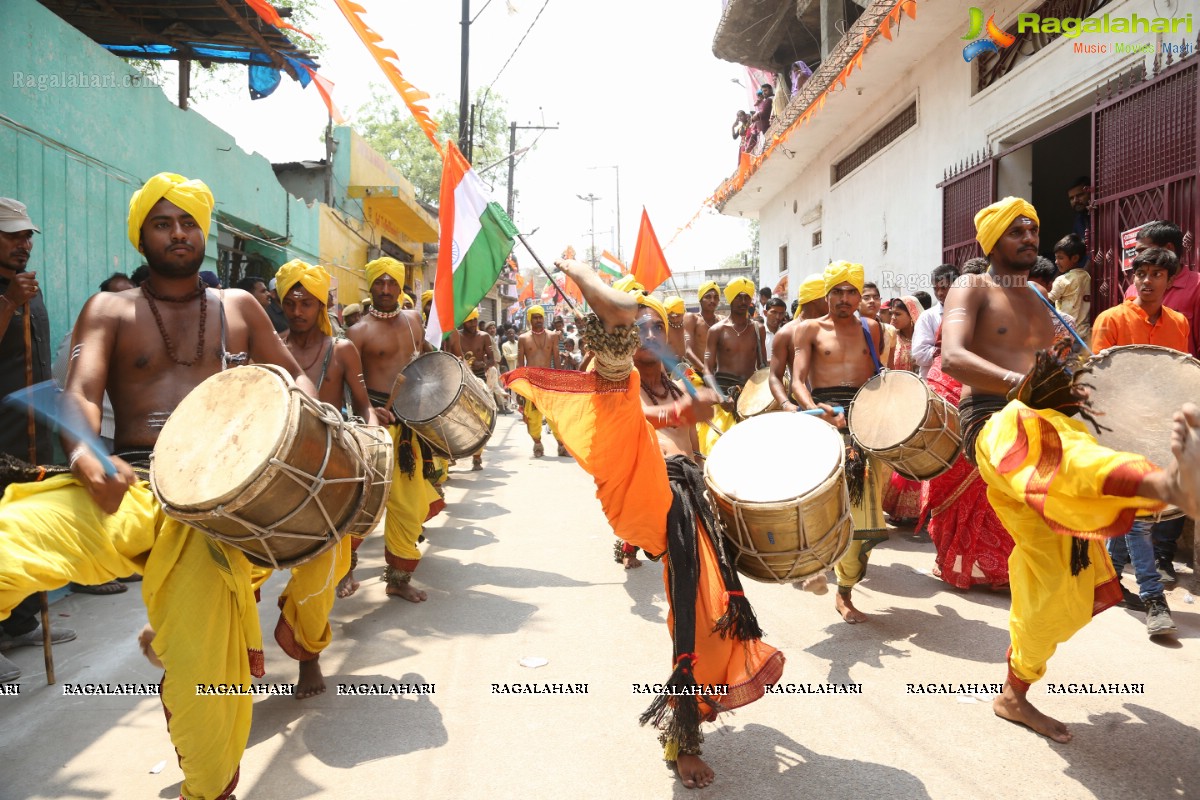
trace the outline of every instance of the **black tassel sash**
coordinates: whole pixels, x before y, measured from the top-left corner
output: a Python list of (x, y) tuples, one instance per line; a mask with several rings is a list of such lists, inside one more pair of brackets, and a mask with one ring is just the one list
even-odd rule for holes
[[(395, 449), (398, 468), (410, 479), (414, 477), (416, 468), (416, 458), (413, 452), (412, 445), (415, 437), (423, 463), (422, 476), (427, 479), (432, 480), (435, 474), (432, 448), (422, 437), (416, 436), (413, 430), (404, 422), (397, 420), (395, 424), (400, 430), (399, 442)], [(368, 390), (369, 399), (377, 407), (384, 407), (388, 398), (388, 394), (373, 390)]]

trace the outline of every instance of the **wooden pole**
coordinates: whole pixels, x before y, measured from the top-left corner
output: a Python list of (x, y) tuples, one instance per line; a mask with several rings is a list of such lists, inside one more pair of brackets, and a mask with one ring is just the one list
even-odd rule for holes
[[(40, 618), (43, 634), (43, 651), (48, 684), (55, 684), (55, 679), (47, 591), (38, 592), (40, 603)], [(23, 324), (25, 359), (25, 377), (26, 387), (33, 386), (33, 359), (31, 305), (27, 301), (23, 306)], [(38, 458), (36, 438), (36, 420), (32, 404), (27, 409), (27, 431), (29, 463), (34, 466), (38, 466)]]

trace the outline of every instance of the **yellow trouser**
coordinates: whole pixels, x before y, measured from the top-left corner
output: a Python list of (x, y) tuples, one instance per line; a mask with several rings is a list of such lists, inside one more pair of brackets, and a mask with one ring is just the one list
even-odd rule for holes
[(250, 685), (252, 675), (263, 675), (263, 655), (257, 610), (250, 585), (250, 564), (241, 552), (164, 515), (147, 482), (131, 486), (116, 514), (105, 515), (72, 476), (62, 475), (40, 483), (12, 484), (0, 500), (0, 618), (6, 618), (17, 603), (33, 592), (54, 589), (72, 581), (91, 586), (136, 572), (143, 573), (142, 592), (150, 623), (157, 633), (152, 647), (165, 666), (160, 695), (168, 717), (168, 729), (185, 777), (180, 793), (187, 798), (214, 798), (231, 789), (250, 732), (252, 703), (250, 695), (197, 696), (197, 684)]
[[(531, 401), (526, 400), (524, 408), (524, 419), (530, 436), (536, 442), (540, 442), (542, 435), (542, 427), (545, 416)], [(561, 441), (555, 421), (551, 420), (549, 422), (551, 432), (557, 441)]]
[[(386, 553), (385, 558), (389, 565), (406, 572), (414, 571), (421, 557), (417, 543), (431, 506), (440, 500), (440, 496), (429, 481), (423, 475), (423, 463), (417, 437), (414, 433), (411, 446), (417, 464), (411, 478), (394, 464), (391, 488), (387, 499), (384, 532)], [(395, 447), (400, 448), (400, 426), (389, 426)]]
[[(315, 660), (331, 642), (332, 634), (328, 621), (336, 596), (336, 586), (349, 569), (352, 537), (344, 536), (338, 543), (310, 561), (291, 569), (291, 577), (279, 599), (281, 614), (275, 630), (276, 641), (287, 654), (298, 661)], [(274, 572), (273, 568), (252, 565), (252, 589), (257, 591)]]
[[(1059, 644), (1066, 641), (1096, 614), (1122, 598), (1113, 567), (1101, 540), (1127, 532), (1137, 512), (1161, 510), (1163, 504), (1133, 495), (1144, 477), (1156, 469), (1143, 457), (1102, 448), (1080, 423), (1056, 411), (1032, 409), (1015, 400), (986, 422), (975, 445), (979, 470), (988, 487), (988, 500), (1015, 543), (1008, 562), (1011, 594), (1009, 676), (1026, 685), (1044, 677), (1048, 661)], [(1071, 566), (1072, 535), (1087, 539), (1090, 566), (1073, 576)]]
[(872, 456), (867, 456), (867, 467), (862, 501), (851, 506), (851, 514), (854, 530), (854, 537), (847, 552), (833, 567), (839, 588), (850, 589), (864, 578), (867, 569), (870, 550), (879, 543), (887, 539), (887, 528), (882, 508), (882, 498), (883, 490), (892, 473), (891, 468)]

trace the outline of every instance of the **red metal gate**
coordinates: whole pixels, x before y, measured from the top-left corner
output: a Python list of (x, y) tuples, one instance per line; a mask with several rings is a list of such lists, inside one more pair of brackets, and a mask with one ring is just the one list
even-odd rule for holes
[(983, 256), (982, 251), (975, 239), (974, 215), (981, 209), (994, 202), (994, 160), (989, 156), (982, 156), (983, 160), (949, 177), (938, 186), (942, 188), (943, 206), (943, 262), (959, 266), (972, 257)]
[[(1198, 89), (1198, 66), (1194, 58), (1162, 72), (1159, 76), (1101, 103), (1093, 115), (1093, 192), (1089, 245), (1093, 255), (1093, 315), (1121, 302), (1123, 288), (1120, 274), (1121, 232), (1157, 218), (1177, 223), (1186, 234), (1198, 229), (1197, 183)], [(1198, 264), (1194, 234), (1184, 238), (1188, 246), (1180, 259), (1187, 265)]]

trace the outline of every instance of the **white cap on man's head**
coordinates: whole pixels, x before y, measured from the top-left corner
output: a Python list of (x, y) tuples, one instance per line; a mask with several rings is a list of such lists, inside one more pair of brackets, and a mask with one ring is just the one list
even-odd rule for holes
[(276, 291), (277, 285), (277, 281), (274, 277), (269, 280), (268, 287), (268, 291)]
[(28, 229), (40, 234), (40, 229), (34, 225), (27, 212), (27, 207), (16, 199), (0, 197), (0, 231), (7, 233), (17, 233)]

